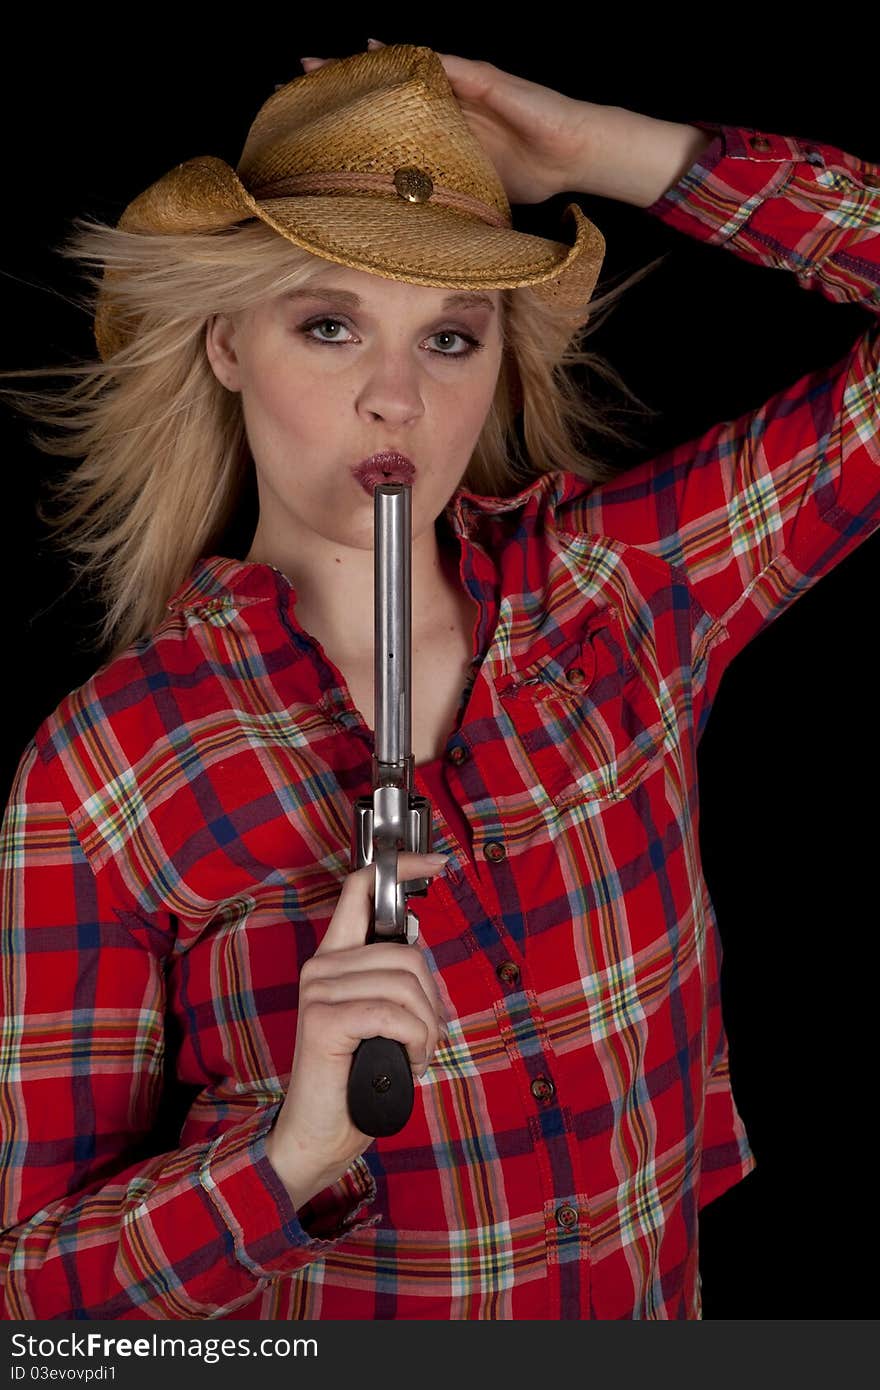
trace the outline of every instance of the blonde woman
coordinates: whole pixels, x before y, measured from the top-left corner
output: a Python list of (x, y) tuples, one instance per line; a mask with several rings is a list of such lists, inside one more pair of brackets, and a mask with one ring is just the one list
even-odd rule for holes
[[(832, 368), (799, 380), (754, 411), (621, 475), (576, 442), (581, 427), (615, 434), (572, 384), (588, 326), (621, 294), (595, 295), (605, 241), (574, 203), (557, 243), (513, 231), (509, 208), (571, 190), (627, 201), (756, 264), (778, 264), (830, 299), (877, 307), (876, 168), (835, 147), (780, 134), (662, 121), (569, 98), (493, 67), (403, 44), (315, 63), (260, 108), (236, 170), (213, 156), (183, 162), (133, 201), (117, 227), (83, 227), (73, 249), (94, 276), (98, 361), (83, 368), (70, 392), (17, 404), (62, 429), (45, 447), (79, 460), (57, 493), (57, 528), (104, 587), (109, 661), (41, 723), (22, 758), (2, 827), (2, 1293), (6, 1318), (331, 1319), (699, 1318), (697, 1213), (754, 1166), (730, 1086), (718, 992), (719, 948), (697, 837), (696, 746), (722, 673), (742, 647), (877, 527), (876, 325)], [(352, 803), (369, 790), (372, 745), (373, 485), (386, 476), (412, 485), (413, 733), (417, 786), (432, 802), (440, 863), (401, 854), (399, 878), (431, 875), (414, 948), (364, 944), (373, 870), (348, 871)], [(378, 1033), (404, 1045), (416, 1078), (414, 1114), (399, 1134), (374, 1141), (351, 1125), (345, 1087), (357, 1043)], [(254, 525), (243, 557), (227, 541), (250, 498)]]

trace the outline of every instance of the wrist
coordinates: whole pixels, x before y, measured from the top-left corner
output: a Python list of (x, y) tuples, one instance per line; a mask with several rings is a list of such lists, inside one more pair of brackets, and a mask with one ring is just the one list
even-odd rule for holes
[(675, 185), (712, 142), (713, 136), (695, 126), (652, 117), (617, 106), (597, 106), (585, 103), (591, 109), (588, 118), (591, 135), (582, 165), (576, 172), (572, 190), (608, 198), (646, 209)]
[(287, 1191), (294, 1209), (298, 1211), (319, 1191), (327, 1184), (320, 1173), (299, 1155), (291, 1143), (280, 1141), (277, 1129), (273, 1127), (265, 1139), (266, 1156)]
[(341, 1157), (336, 1163), (328, 1165), (325, 1159), (316, 1156), (302, 1147), (294, 1136), (280, 1133), (277, 1124), (270, 1130), (265, 1139), (265, 1151), (271, 1165), (287, 1191), (294, 1208), (298, 1212), (318, 1194), (338, 1181), (347, 1170), (359, 1150), (355, 1150), (350, 1156)]

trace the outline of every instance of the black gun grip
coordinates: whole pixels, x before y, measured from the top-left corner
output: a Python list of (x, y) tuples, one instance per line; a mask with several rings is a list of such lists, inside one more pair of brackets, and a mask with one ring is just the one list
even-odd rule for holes
[(353, 1124), (364, 1133), (377, 1138), (400, 1132), (411, 1115), (414, 1099), (414, 1085), (408, 1054), (401, 1043), (378, 1036), (362, 1040), (354, 1054), (348, 1082), (347, 1096), (349, 1113)]

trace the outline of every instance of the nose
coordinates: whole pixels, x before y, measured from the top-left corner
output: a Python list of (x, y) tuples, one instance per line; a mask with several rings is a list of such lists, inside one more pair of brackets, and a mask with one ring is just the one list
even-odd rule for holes
[(394, 354), (389, 353), (373, 363), (359, 394), (359, 409), (375, 418), (380, 418), (394, 424), (402, 424), (421, 417), (425, 409), (420, 386), (418, 368), (405, 353)]

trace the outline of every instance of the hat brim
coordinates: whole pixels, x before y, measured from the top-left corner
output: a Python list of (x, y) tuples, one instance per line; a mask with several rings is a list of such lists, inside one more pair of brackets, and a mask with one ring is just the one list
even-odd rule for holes
[[(573, 306), (587, 301), (595, 285), (605, 251), (604, 237), (574, 203), (565, 212), (575, 216), (575, 238), (570, 245), (505, 228), (497, 228), (439, 205), (406, 203), (401, 200), (367, 194), (358, 196), (302, 197), (267, 200), (259, 204), (259, 216), (283, 236), (315, 254), (375, 274), (419, 284), (452, 288), (516, 288), (558, 281), (556, 298)], [(381, 258), (370, 250), (382, 246)]]
[[(574, 238), (570, 245), (507, 228), (497, 228), (437, 203), (414, 203), (381, 194), (286, 197), (257, 201), (223, 159), (202, 157), (177, 166), (133, 201), (120, 218), (119, 229), (154, 235), (215, 231), (257, 217), (286, 239), (318, 257), (372, 274), (428, 286), (471, 289), (533, 288), (537, 295), (563, 308), (584, 310), (597, 283), (605, 252), (605, 237), (574, 202), (562, 214), (574, 220)], [(102, 293), (96, 310), (95, 337), (103, 360), (124, 344), (125, 336), (110, 302)]]

